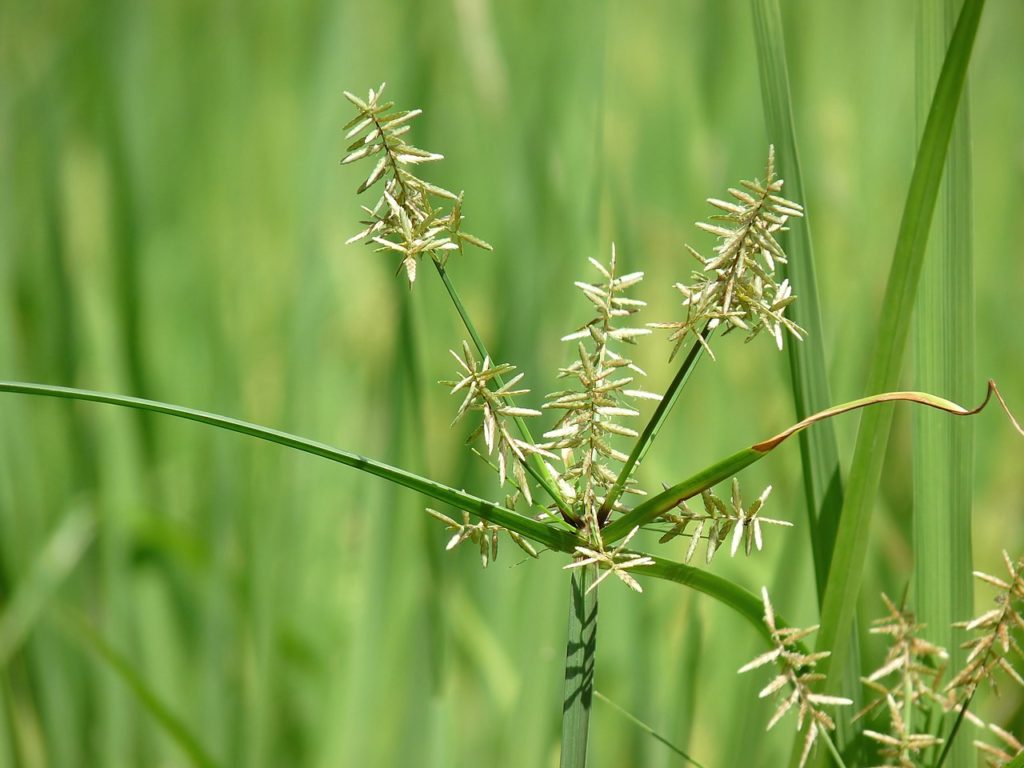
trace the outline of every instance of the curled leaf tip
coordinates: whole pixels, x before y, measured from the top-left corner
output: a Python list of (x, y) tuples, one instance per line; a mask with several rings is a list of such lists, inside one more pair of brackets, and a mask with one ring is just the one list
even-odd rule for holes
[(983, 403), (971, 413), (977, 413), (985, 407), (993, 394), (995, 395), (1001, 406), (1017, 433), (1024, 437), (1024, 428), (1011, 411), (1002, 395), (999, 391), (995, 381), (991, 379), (988, 382), (988, 389)]
[(808, 417), (770, 438), (750, 447), (760, 453), (768, 453), (789, 437), (816, 423), (850, 411), (887, 402), (906, 401), (928, 406), (956, 416), (971, 416), (980, 413), (988, 404), (994, 394), (1015, 429), (1020, 435), (1024, 436), (1024, 429), (1010, 410), (998, 389), (995, 381), (990, 379), (985, 396), (981, 404), (971, 410), (952, 401), (929, 393), (914, 391), (900, 391), (881, 393), (825, 409)]

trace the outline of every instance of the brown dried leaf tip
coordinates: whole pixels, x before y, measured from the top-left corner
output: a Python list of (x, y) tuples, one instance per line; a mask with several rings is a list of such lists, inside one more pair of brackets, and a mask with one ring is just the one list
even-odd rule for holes
[(813, 672), (818, 661), (829, 656), (830, 652), (807, 653), (801, 646), (801, 641), (817, 630), (818, 626), (802, 629), (777, 626), (773, 609), (766, 588), (762, 587), (762, 597), (765, 611), (764, 620), (771, 636), (773, 649), (757, 657), (739, 669), (740, 674), (773, 663), (777, 666), (778, 674), (759, 693), (760, 699), (778, 693), (788, 686), (791, 692), (781, 700), (767, 726), (769, 730), (793, 707), (797, 707), (797, 730), (802, 731), (806, 722), (807, 730), (799, 764), (800, 768), (806, 765), (812, 747), (820, 736), (828, 740), (828, 732), (835, 730), (835, 721), (820, 707), (827, 706), (847, 706), (853, 703), (850, 699), (813, 692), (812, 686), (825, 678), (823, 674)]
[(377, 250), (396, 254), (401, 257), (399, 272), (404, 268), (409, 284), (415, 281), (419, 257), (428, 254), (443, 266), (449, 253), (456, 250), (461, 252), (465, 243), (489, 250), (491, 246), (482, 240), (462, 230), (462, 197), (419, 178), (409, 167), (443, 159), (442, 155), (420, 149), (406, 142), (405, 135), (410, 129), (412, 120), (421, 114), (421, 110), (393, 111), (394, 102), (381, 102), (384, 83), (377, 90), (370, 89), (366, 100), (347, 92), (343, 94), (356, 108), (357, 114), (345, 127), (347, 139), (353, 139), (341, 164), (345, 164), (376, 156), (378, 161), (356, 192), (362, 193), (385, 179), (382, 195), (372, 208), (362, 207), (369, 218), (361, 223), (366, 227), (346, 242), (365, 240), (380, 246)]

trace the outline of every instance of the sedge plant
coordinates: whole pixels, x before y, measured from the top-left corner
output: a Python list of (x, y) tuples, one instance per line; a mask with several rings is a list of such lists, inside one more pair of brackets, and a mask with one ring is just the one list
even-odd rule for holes
[[(343, 163), (361, 163), (366, 169), (357, 192), (372, 194), (362, 228), (349, 242), (365, 242), (387, 257), (411, 288), (432, 271), (440, 279), (465, 327), (467, 338), (453, 345), (451, 377), (443, 383), (458, 400), (452, 411), (456, 422), (471, 421), (468, 438), (497, 475), (498, 491), (483, 496), (309, 439), (227, 417), (149, 400), (47, 385), (0, 381), (0, 391), (93, 401), (178, 417), (247, 435), (329, 459), (421, 493), (438, 504), (428, 512), (447, 529), (447, 549), (472, 543), (485, 567), (495, 559), (503, 536), (531, 557), (561, 557), (569, 590), (562, 716), (561, 765), (586, 765), (596, 669), (599, 591), (613, 581), (641, 593), (645, 577), (671, 581), (713, 597), (743, 616), (766, 642), (767, 650), (739, 669), (743, 673), (776, 666), (760, 695), (779, 699), (769, 727), (794, 712), (798, 734), (797, 763), (802, 766), (825, 755), (839, 765), (854, 765), (855, 746), (838, 725), (852, 693), (832, 686), (830, 643), (847, 635), (850, 623), (843, 601), (856, 594), (857, 578), (840, 578), (858, 567), (868, 494), (860, 490), (841, 519), (828, 517), (828, 536), (814, 542), (825, 643), (813, 648), (808, 641), (818, 627), (793, 628), (775, 611), (766, 588), (757, 593), (694, 565), (695, 559), (708, 565), (721, 550), (753, 557), (778, 529), (792, 527), (795, 520), (764, 516), (772, 488), (745, 493), (736, 475), (806, 428), (853, 410), (905, 400), (957, 416), (975, 415), (994, 395), (1007, 408), (991, 381), (984, 403), (973, 409), (928, 393), (874, 389), (870, 397), (804, 413), (795, 425), (725, 457), (693, 475), (657, 488), (644, 488), (637, 474), (698, 362), (715, 359), (717, 340), (727, 335), (769, 338), (779, 351), (800, 342), (807, 333), (794, 318), (801, 286), (790, 283), (781, 235), (805, 210), (784, 194), (774, 150), (770, 145), (762, 178), (745, 181), (710, 202), (716, 212), (697, 226), (718, 239), (710, 254), (687, 248), (691, 266), (672, 287), (681, 301), (677, 317), (641, 319), (646, 303), (637, 293), (645, 273), (623, 265), (633, 261), (610, 245), (607, 258), (589, 257), (589, 274), (575, 283), (579, 304), (590, 312), (564, 334), (565, 359), (544, 399), (532, 400), (526, 372), (492, 357), (449, 273), (449, 259), (492, 246), (464, 229), (464, 198), (430, 182), (417, 169), (443, 157), (415, 146), (408, 138), (420, 110), (399, 111), (383, 99), (383, 85), (362, 97), (346, 93), (357, 113), (346, 127), (349, 144)], [(987, 729), (990, 739), (979, 740), (994, 765), (1020, 765), (1021, 740), (998, 725), (986, 724), (969, 709), (978, 685), (1002, 675), (1021, 681), (1011, 656), (1020, 651), (1024, 594), (1021, 563), (1006, 555), (1007, 576), (978, 576), (1000, 591), (997, 607), (962, 625), (972, 633), (963, 668), (946, 671), (947, 650), (918, 637), (919, 626), (904, 606), (884, 597), (889, 614), (871, 630), (893, 640), (887, 658), (862, 681), (874, 698), (856, 717), (866, 722), (864, 737), (877, 745), (871, 765), (941, 765), (963, 722)], [(927, 152), (912, 185), (920, 220), (911, 220), (905, 251), (918, 257), (944, 151), (942, 115), (934, 112)], [(656, 333), (666, 334), (668, 356), (679, 363), (674, 376), (664, 387), (648, 383), (631, 350)], [(654, 530), (663, 545), (683, 541), (679, 562), (639, 548), (639, 530)], [(942, 74), (937, 98), (957, 99), (967, 57), (961, 56)], [(213, 763), (186, 733), (183, 743), (199, 765)], [(889, 384), (902, 349), (872, 381)], [(890, 324), (905, 336), (904, 307)], [(979, 2), (964, 10), (975, 29)]]
[[(597, 630), (597, 588), (611, 575), (636, 592), (643, 591), (637, 576), (659, 564), (653, 555), (628, 548), (641, 526), (662, 530), (661, 544), (679, 536), (690, 539), (683, 559), (688, 565), (702, 542), (707, 564), (724, 544), (734, 556), (741, 546), (747, 556), (764, 546), (763, 526), (793, 524), (759, 515), (772, 488), (768, 487), (752, 502), (744, 505), (735, 472), (804, 427), (853, 408), (904, 398), (963, 415), (965, 409), (922, 393), (887, 393), (814, 414), (784, 433), (720, 462), (698, 477), (649, 497), (633, 476), (701, 355), (714, 359), (712, 336), (742, 330), (749, 341), (766, 331), (781, 351), (787, 336), (799, 341), (805, 332), (785, 312), (796, 299), (788, 279), (775, 277), (788, 258), (777, 240), (790, 218), (803, 216), (802, 206), (782, 196), (782, 181), (776, 177), (774, 148), (770, 148), (763, 181), (746, 181), (728, 191), (732, 200), (708, 199), (718, 213), (697, 225), (720, 240), (710, 257), (686, 247), (696, 266), (687, 280), (674, 284), (682, 299), (681, 318), (642, 324), (635, 319), (646, 303), (627, 293), (643, 280), (643, 272), (622, 272), (614, 244), (608, 261), (589, 260), (596, 275), (574, 284), (592, 308), (592, 317), (561, 339), (571, 346), (570, 361), (556, 375), (569, 385), (547, 395), (539, 410), (516, 402), (530, 394), (513, 364), (494, 362), (457, 293), (446, 268), (450, 254), (463, 252), (467, 244), (490, 249), (487, 243), (462, 231), (462, 196), (434, 186), (415, 175), (410, 167), (442, 157), (409, 144), (405, 136), (416, 112), (395, 111), (382, 97), (383, 85), (363, 98), (345, 93), (358, 112), (347, 127), (353, 140), (343, 164), (372, 157), (377, 160), (357, 192), (381, 185), (380, 195), (350, 243), (362, 240), (399, 259), (398, 269), (412, 286), (420, 260), (429, 258), (450, 294), (472, 340), (451, 353), (457, 365), (457, 378), (444, 382), (461, 400), (455, 419), (480, 414), (468, 440), (483, 438), (481, 456), (496, 470), (500, 487), (512, 487), (504, 503), (541, 523), (577, 536), (566, 570), (572, 570), (563, 711), (562, 765), (585, 765)], [(775, 662), (781, 670), (761, 695), (786, 692), (769, 728), (796, 705), (798, 730), (804, 735), (798, 764), (804, 766), (820, 736), (838, 761), (843, 762), (830, 735), (837, 725), (825, 709), (852, 704), (852, 699), (816, 691), (826, 677), (812, 669), (829, 651), (808, 652), (801, 642), (814, 631), (789, 628), (777, 620), (767, 592), (763, 590), (764, 623), (774, 648), (741, 669), (747, 671)], [(638, 385), (645, 373), (634, 362), (628, 350), (654, 329), (668, 330), (671, 359), (687, 348), (677, 374), (662, 394), (652, 392)], [(472, 524), (467, 513), (461, 523), (439, 511), (429, 511), (452, 531), (448, 549), (468, 540), (478, 545), (484, 567), (497, 555), (499, 534), (506, 533), (533, 558), (538, 552), (518, 532), (487, 521)], [(643, 399), (658, 403), (642, 432), (630, 425)], [(559, 414), (536, 440), (526, 423), (541, 417), (545, 409)], [(715, 494), (713, 485), (732, 476), (728, 504)], [(942, 743), (939, 736), (914, 740), (914, 748)], [(704, 510), (693, 511), (686, 500), (699, 495)], [(625, 498), (645, 499), (629, 506)]]

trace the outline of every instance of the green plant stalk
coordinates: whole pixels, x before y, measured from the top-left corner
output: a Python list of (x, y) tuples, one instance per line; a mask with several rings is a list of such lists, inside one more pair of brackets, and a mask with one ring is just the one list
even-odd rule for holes
[(560, 768), (585, 768), (587, 763), (590, 717), (593, 702), (598, 602), (598, 590), (590, 588), (597, 576), (597, 566), (591, 565), (573, 569), (570, 584), (570, 609), (568, 613), (568, 627), (566, 647)]
[[(635, 466), (642, 461), (657, 435), (705, 348), (701, 342), (696, 340), (687, 355), (634, 446), (598, 513), (598, 522), (603, 525), (623, 492)], [(714, 329), (706, 325), (700, 334), (705, 344), (714, 333)]]
[(697, 768), (704, 768), (704, 766), (660, 734), (652, 727), (607, 697), (595, 688), (593, 692), (594, 697), (602, 701), (616, 711), (622, 716), (652, 737), (663, 744), (673, 752)]
[(947, 757), (951, 751), (955, 743), (955, 738), (970, 706), (973, 700), (976, 689), (969, 694), (969, 696), (963, 702), (947, 736), (945, 737), (942, 750), (935, 764), (934, 768), (942, 768)]
[(61, 616), (63, 628), (69, 636), (94, 654), (125, 683), (143, 707), (162, 727), (188, 758), (191, 763), (199, 768), (218, 768), (219, 764), (211, 757), (185, 723), (176, 716), (170, 708), (146, 682), (129, 661), (107, 643), (84, 618), (67, 609)]
[[(979, 22), (985, 0), (966, 0), (948, 49), (918, 153), (903, 214), (884, 301), (867, 390), (874, 393), (892, 387), (898, 382), (919, 276), (949, 140)], [(835, 690), (839, 671), (843, 669), (849, 649), (849, 637), (862, 578), (874, 500), (881, 474), (887, 436), (892, 417), (891, 406), (870, 410), (862, 416), (823, 605), (817, 648), (833, 652), (822, 663), (822, 670), (827, 676), (825, 690)]]
[[(951, 624), (973, 614), (971, 520), (973, 424), (947, 420), (930, 413), (915, 412), (913, 420), (913, 497), (914, 604), (917, 620), (924, 625), (924, 637), (950, 651), (949, 669), (962, 669), (966, 656)], [(973, 377), (974, 287), (971, 242), (971, 172), (968, 100), (962, 100), (956, 117), (914, 313), (914, 350), (915, 386), (953, 398), (962, 397)], [(917, 102), (919, 127), (926, 121), (928, 102), (960, 3), (953, 0), (919, 0), (917, 11)], [(952, 742), (948, 735), (944, 749), (953, 765), (969, 765), (973, 745), (964, 738)], [(950, 730), (955, 717), (937, 718), (940, 730)]]
[[(561, 495), (551, 477), (548, 469), (540, 457), (533, 453), (525, 465), (526, 469), (556, 504), (567, 522), (577, 519), (577, 516)], [(479, 354), (483, 357), (491, 359), (485, 344), (476, 329), (459, 295), (449, 277), (445, 268), (435, 259), (431, 259), (457, 311)], [(525, 442), (535, 443), (530, 430), (521, 416), (514, 416), (513, 420)], [(506, 395), (505, 399), (510, 405), (515, 406), (515, 399)], [(499, 386), (504, 386), (503, 378), (497, 375), (495, 379)]]
[(74, 509), (63, 518), (33, 563), (29, 573), (18, 582), (17, 588), (0, 612), (0, 668), (5, 668), (51, 600), (59, 587), (78, 564), (95, 536), (95, 522), (91, 514), (83, 509)]

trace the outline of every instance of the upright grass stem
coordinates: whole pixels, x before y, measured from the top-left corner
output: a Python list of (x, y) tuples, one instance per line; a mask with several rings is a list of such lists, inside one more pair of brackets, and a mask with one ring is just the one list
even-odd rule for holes
[[(951, 624), (973, 614), (971, 505), (973, 466), (973, 424), (954, 422), (925, 413), (913, 414), (913, 494), (914, 605), (917, 619), (924, 627), (923, 636), (950, 651), (950, 669), (962, 669), (966, 657)], [(956, 117), (922, 276), (914, 319), (915, 386), (955, 399), (963, 396), (973, 377), (974, 282), (971, 243), (971, 167), (968, 99), (962, 100)], [(917, 11), (917, 113), (919, 129), (927, 117), (928, 104), (961, 0), (919, 0)], [(953, 740), (951, 731), (944, 746), (952, 765), (967, 765), (971, 759), (970, 739)], [(938, 722), (948, 732), (955, 718), (951, 714)]]
[[(802, 343), (786, 345), (795, 414), (800, 420), (829, 406), (832, 401), (825, 361), (824, 341), (826, 334), (822, 321), (811, 233), (811, 212), (807, 209), (794, 121), (783, 22), (778, 0), (751, 0), (751, 5), (766, 126), (770, 142), (781, 150), (777, 160), (780, 173), (794, 199), (804, 201), (805, 211), (802, 219), (791, 222), (785, 237), (789, 259), (781, 267), (782, 274), (797, 287), (799, 298), (788, 310), (791, 318), (809, 332)], [(819, 611), (823, 600), (843, 501), (842, 481), (835, 430), (830, 421), (799, 435), (802, 475)], [(858, 651), (858, 629), (855, 621), (850, 631), (851, 648), (843, 679), (843, 688), (854, 701), (854, 710), (860, 710), (860, 655)], [(848, 724), (845, 713), (839, 716), (840, 737), (846, 735)]]
[(593, 701), (598, 602), (598, 591), (591, 588), (597, 576), (597, 566), (590, 565), (573, 569), (570, 585), (570, 599), (563, 694), (563, 712), (560, 768), (584, 768), (587, 763), (590, 715)]

